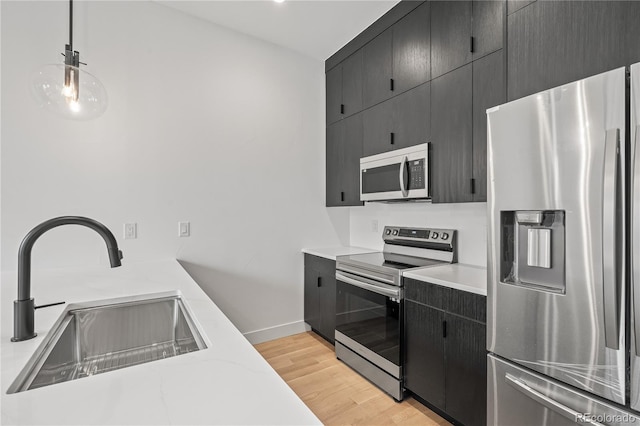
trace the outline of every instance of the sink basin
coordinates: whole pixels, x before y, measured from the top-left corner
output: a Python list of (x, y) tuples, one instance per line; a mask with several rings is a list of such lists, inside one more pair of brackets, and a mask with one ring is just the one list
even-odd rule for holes
[(185, 354), (207, 348), (179, 291), (69, 305), (6, 393), (15, 393), (72, 380)]

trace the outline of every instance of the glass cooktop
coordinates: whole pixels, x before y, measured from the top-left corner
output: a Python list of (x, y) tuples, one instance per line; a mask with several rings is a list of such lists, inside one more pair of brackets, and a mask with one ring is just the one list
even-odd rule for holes
[(437, 260), (417, 257), (391, 253), (377, 252), (371, 253), (343, 256), (339, 256), (338, 261), (345, 264), (362, 266), (369, 268), (382, 270), (389, 269), (398, 271), (402, 271), (407, 269), (445, 264), (446, 262)]

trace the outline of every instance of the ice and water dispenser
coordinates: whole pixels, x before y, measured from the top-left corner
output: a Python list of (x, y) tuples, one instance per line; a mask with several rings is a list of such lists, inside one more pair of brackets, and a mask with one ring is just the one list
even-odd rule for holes
[(501, 281), (508, 284), (530, 287), (551, 292), (564, 294), (566, 289), (565, 282), (565, 212), (561, 210), (553, 210), (529, 211), (501, 211), (501, 227), (502, 231), (501, 240), (502, 253), (501, 260)]

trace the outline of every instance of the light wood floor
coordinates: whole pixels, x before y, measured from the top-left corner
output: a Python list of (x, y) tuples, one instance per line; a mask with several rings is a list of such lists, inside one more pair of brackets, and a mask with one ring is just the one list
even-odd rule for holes
[(256, 348), (293, 390), (325, 425), (449, 425), (448, 422), (410, 397), (399, 403), (367, 381), (335, 357), (334, 347), (313, 332), (307, 332), (255, 345)]

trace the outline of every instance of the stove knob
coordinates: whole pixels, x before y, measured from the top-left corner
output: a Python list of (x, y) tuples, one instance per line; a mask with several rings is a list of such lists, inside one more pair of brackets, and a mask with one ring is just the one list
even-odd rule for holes
[(440, 236), (439, 235), (437, 232), (432, 232), (431, 234), (431, 238), (436, 239)]
[(393, 234), (394, 236), (398, 235), (398, 230), (393, 230)]
[(443, 232), (441, 236), (442, 239), (444, 240), (448, 240), (449, 236), (449, 234), (444, 232)]
[(385, 233), (386, 235), (390, 235), (391, 234), (391, 230), (390, 229), (386, 229)]

